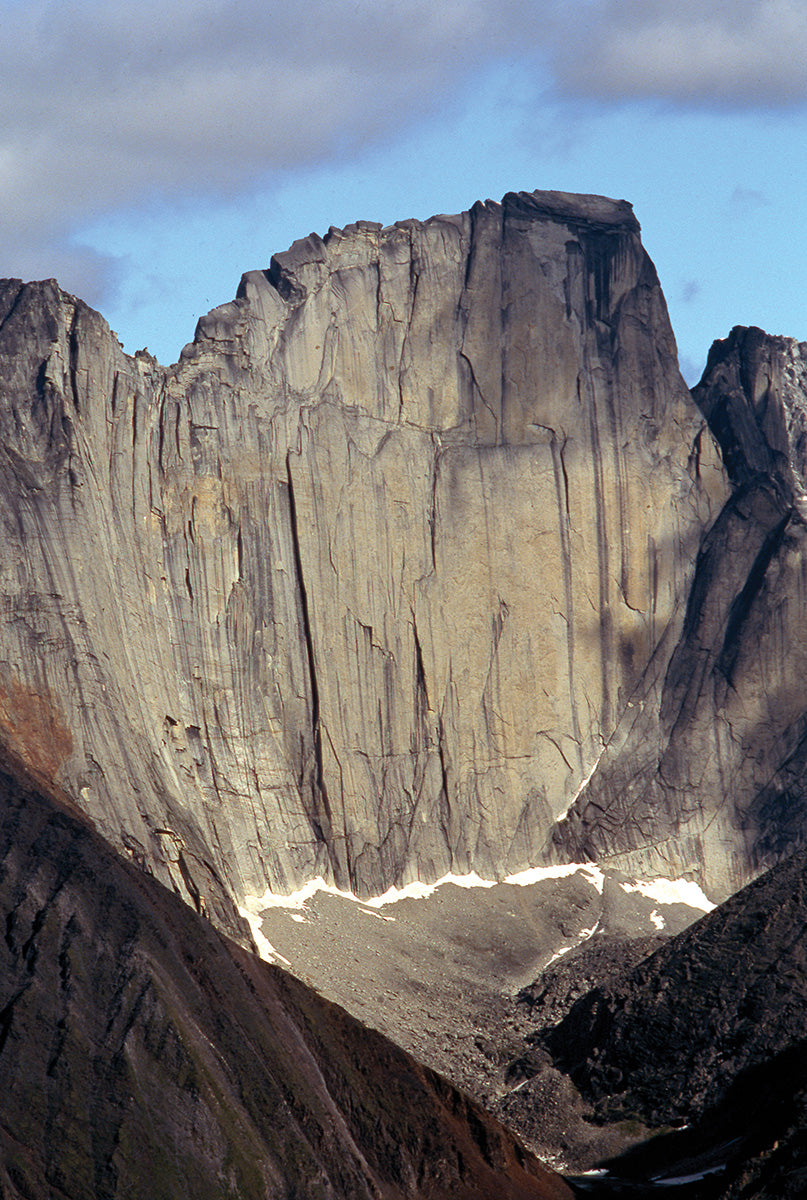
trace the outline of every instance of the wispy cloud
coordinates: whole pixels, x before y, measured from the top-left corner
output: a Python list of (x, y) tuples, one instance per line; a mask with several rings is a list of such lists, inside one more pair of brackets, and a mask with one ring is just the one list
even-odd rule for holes
[(390, 0), (312, 0), (304, 7), (287, 0), (147, 0), (136, 6), (116, 0), (0, 0), (0, 274), (59, 274), (68, 285), (92, 297), (110, 277), (110, 264), (69, 244), (73, 229), (106, 211), (152, 198), (199, 194), (229, 196), (288, 171), (356, 153), (411, 126), (417, 119), (440, 110), (479, 69), (499, 58), (538, 64), (553, 78), (556, 96), (584, 96), (603, 103), (628, 99), (663, 99), (683, 104), (789, 105), (807, 100), (807, 10), (803, 0), (683, 0), (673, 8), (667, 0), (585, 0), (571, 6), (555, 0)]
[(705, 360), (697, 360), (685, 355), (679, 355), (679, 367), (687, 385), (691, 388), (695, 386), (701, 379), (705, 365)]
[(751, 211), (770, 206), (771, 200), (763, 193), (756, 189), (736, 186), (731, 195), (731, 204), (737, 208), (746, 211)]

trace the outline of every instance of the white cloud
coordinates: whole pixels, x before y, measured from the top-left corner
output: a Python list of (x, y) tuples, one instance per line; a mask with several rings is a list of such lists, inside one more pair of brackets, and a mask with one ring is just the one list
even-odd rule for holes
[(674, 4), (661, 0), (606, 0), (587, 6), (595, 17), (587, 55), (578, 41), (560, 48), (557, 61), (560, 80), (569, 91), (602, 99), (656, 99), (693, 104), (736, 108), (802, 105), (807, 99), (807, 6), (803, 0), (717, 0), (705, 4), (688, 0)]
[[(237, 188), (244, 175), (311, 161), (348, 140), (365, 143), (436, 103), (470, 68), (515, 40), (503, 32), (493, 4), (470, 0), (435, 6), (420, 0), (404, 0), (384, 6), (349, 0), (313, 0), (306, 6), (225, 0), (161, 4), (150, 1), (135, 8), (96, 3), (39, 5), (6, 16), (0, 60), (0, 96), (8, 145), (17, 155), (42, 162), (47, 154), (58, 173), (84, 177), (86, 192), (99, 188), (102, 197), (136, 188), (141, 175), (145, 186)], [(89, 177), (73, 154), (90, 153), (93, 167), (106, 160), (114, 168), (107, 178)]]
[(201, 0), (131, 5), (34, 1), (29, 6), (0, 5), (0, 112), (0, 273), (36, 274), (42, 259), (69, 266), (65, 244), (74, 226), (114, 207), (153, 197), (200, 193), (231, 196), (271, 174), (360, 149), (389, 135), (441, 102), (474, 66), (512, 41), (491, 4), (470, 0), (437, 5), (411, 0), (379, 6), (364, 0), (313, 0), (304, 8), (287, 2), (268, 6), (260, 0)]
[(72, 231), (105, 212), (147, 200), (191, 195), (234, 196), (278, 174), (360, 152), (449, 104), (476, 71), (499, 58), (542, 65), (554, 78), (557, 94), (605, 101), (656, 98), (689, 104), (778, 105), (802, 102), (807, 96), (807, 6), (803, 0), (738, 0), (672, 4), (658, 0), (543, 0), (389, 0), (311, 0), (305, 7), (288, 0), (147, 0), (136, 6), (113, 0), (0, 0), (0, 274), (59, 274), (67, 286), (93, 297), (111, 273), (103, 262), (69, 245)]

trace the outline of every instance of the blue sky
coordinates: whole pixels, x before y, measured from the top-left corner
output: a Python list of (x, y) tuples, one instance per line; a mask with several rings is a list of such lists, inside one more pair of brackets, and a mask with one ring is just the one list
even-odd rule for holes
[(101, 310), (130, 352), (145, 345), (164, 362), (174, 361), (202, 312), (233, 297), (242, 271), (261, 267), (298, 237), (358, 219), (388, 221), (463, 210), (477, 200), (538, 188), (600, 193), (631, 200), (663, 283), (686, 377), (695, 381), (712, 340), (739, 323), (807, 339), (807, 0), (679, 0), (582, 0), (565, 4), (504, 0), (448, 0), (438, 8), (419, 0), (372, 4), (365, 0), (314, 0), (306, 6), (252, 0), (180, 0), (166, 7), (147, 0), (136, 8), (90, 0), (0, 0), (0, 98), (5, 116), (0, 136), (0, 276), (51, 277)]

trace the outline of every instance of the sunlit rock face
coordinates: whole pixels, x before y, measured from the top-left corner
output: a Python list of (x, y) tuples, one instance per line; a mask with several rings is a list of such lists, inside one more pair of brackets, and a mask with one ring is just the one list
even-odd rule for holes
[(584, 796), (553, 836), (563, 853), (615, 858), (624, 865), (663, 872), (695, 870), (715, 896), (733, 891), (755, 871), (769, 865), (803, 841), (807, 811), (807, 626), (807, 537), (805, 499), (807, 432), (807, 344), (739, 327), (712, 348), (704, 377), (694, 393), (718, 440), (733, 484), (733, 495), (706, 537), (699, 557), (684, 628), (654, 706), (649, 685), (640, 688)]
[(37, 777), (60, 782), (110, 840), (228, 928), (235, 928), (231, 899), (286, 889), (319, 873), (364, 896), (408, 880), (476, 870), (490, 878), (538, 862), (555, 819), (566, 810), (649, 678), (660, 687), (679, 636), (700, 540), (728, 496), (727, 478), (709, 433), (681, 378), (663, 298), (629, 204), (597, 198), (522, 192), (454, 216), (382, 227), (365, 223), (306, 239), (243, 279), (237, 299), (205, 317), (178, 365), (166, 370), (145, 353), (127, 358), (101, 318), (53, 284), (4, 283), (0, 296), (0, 734)]

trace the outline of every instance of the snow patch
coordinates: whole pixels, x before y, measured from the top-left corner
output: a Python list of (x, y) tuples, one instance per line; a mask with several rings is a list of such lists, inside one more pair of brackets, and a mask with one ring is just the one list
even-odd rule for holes
[(680, 903), (705, 912), (711, 912), (716, 907), (708, 898), (697, 883), (691, 880), (683, 879), (671, 880), (660, 878), (650, 881), (638, 881), (634, 883), (622, 883), (623, 890), (629, 893), (638, 893), (661, 904), (670, 905)]
[(360, 906), (360, 910), (366, 915), (371, 916), (382, 921), (395, 923), (396, 918), (391, 916), (385, 915), (372, 909)]
[(437, 889), (446, 884), (451, 884), (463, 888), (490, 888), (496, 886), (497, 881), (490, 881), (482, 879), (475, 871), (463, 876), (447, 874), (432, 884), (425, 884), (415, 880), (401, 888), (390, 887), (383, 895), (361, 902), (372, 908), (379, 908), (403, 899), (422, 899), (431, 896)]
[(590, 863), (570, 864), (532, 868), (506, 877), (503, 883), (519, 886), (528, 886), (549, 879), (567, 878), (581, 872), (585, 875), (598, 892), (602, 894), (605, 876), (602, 870), (594, 864)]
[(308, 901), (317, 893), (329, 894), (357, 903), (364, 911), (378, 909), (405, 899), (424, 899), (433, 895), (436, 890), (447, 884), (467, 889), (476, 888), (490, 889), (502, 883), (518, 886), (529, 886), (544, 880), (566, 878), (582, 872), (598, 892), (602, 893), (605, 876), (599, 867), (592, 863), (544, 866), (528, 869), (508, 876), (502, 881), (482, 879), (475, 871), (464, 875), (447, 874), (430, 885), (416, 880), (399, 888), (393, 886), (380, 896), (365, 899), (327, 883), (321, 876), (309, 881), (295, 892), (285, 895), (274, 893), (269, 889), (261, 896), (248, 896), (243, 899), (243, 915), (250, 919), (271, 908), (303, 909)]
[(243, 902), (244, 908), (250, 913), (256, 916), (267, 909), (275, 907), (302, 909), (306, 902), (319, 892), (324, 892), (353, 900), (357, 899), (352, 893), (342, 891), (328, 884), (321, 876), (309, 881), (298, 890), (287, 895), (274, 894), (269, 887), (262, 896), (246, 896)]
[(665, 1176), (661, 1175), (651, 1177), (650, 1182), (658, 1188), (677, 1188), (695, 1182), (701, 1181), (710, 1176), (725, 1172), (727, 1164), (723, 1163), (698, 1172), (679, 1176)]
[(523, 1080), (507, 1092), (506, 1095), (510, 1096), (520, 1091), (531, 1081), (531, 1077)]
[(599, 921), (592, 927), (581, 930), (577, 940), (571, 944), (560, 949), (551, 957), (542, 969), (543, 972), (550, 966), (564, 956), (581, 945), (595, 934), (599, 926)]
[(665, 920), (656, 909), (650, 913), (650, 919), (658, 930), (661, 931), (665, 929)]
[(555, 818), (555, 822), (558, 823), (564, 820), (572, 809), (592, 778), (605, 751), (605, 747), (603, 747), (576, 790), (565, 809), (558, 814)]
[(250, 911), (245, 907), (239, 907), (238, 912), (248, 923), (260, 957), (265, 961), (272, 963), (281, 962), (290, 967), (291, 963), (274, 948), (262, 932), (260, 917)]

